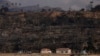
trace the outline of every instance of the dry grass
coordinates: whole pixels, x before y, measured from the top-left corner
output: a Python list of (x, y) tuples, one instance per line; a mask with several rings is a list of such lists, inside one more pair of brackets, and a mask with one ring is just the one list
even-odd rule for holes
[[(29, 54), (25, 54), (13, 53), (0, 53), (0, 56), (69, 56), (71, 55), (61, 54), (43, 54), (35, 53)], [(89, 56), (100, 56), (100, 55), (86, 55)], [(83, 56), (82, 54), (81, 56)]]

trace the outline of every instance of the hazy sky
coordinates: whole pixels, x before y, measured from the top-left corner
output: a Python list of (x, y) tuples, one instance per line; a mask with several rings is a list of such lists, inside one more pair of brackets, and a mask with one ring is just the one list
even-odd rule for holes
[[(69, 7), (73, 9), (77, 9), (84, 8), (88, 5), (91, 0), (8, 0), (12, 2), (22, 3), (22, 6), (27, 6), (39, 4), (41, 6), (45, 6), (56, 7), (60, 7), (66, 10), (70, 8)], [(100, 4), (100, 0), (94, 0), (94, 5), (99, 4)]]

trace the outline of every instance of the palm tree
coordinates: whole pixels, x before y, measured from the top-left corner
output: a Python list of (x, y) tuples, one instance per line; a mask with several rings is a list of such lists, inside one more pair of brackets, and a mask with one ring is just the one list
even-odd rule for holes
[(17, 6), (17, 3), (15, 3), (15, 6)]
[(11, 3), (12, 7), (14, 4), (15, 3)]
[(19, 3), (19, 6), (21, 6), (21, 3)]
[(6, 3), (6, 7), (7, 6), (10, 4)]

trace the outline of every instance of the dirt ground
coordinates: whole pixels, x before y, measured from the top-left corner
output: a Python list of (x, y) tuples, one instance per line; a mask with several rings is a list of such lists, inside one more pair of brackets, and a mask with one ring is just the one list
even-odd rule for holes
[[(29, 54), (25, 54), (13, 53), (0, 53), (0, 56), (69, 56), (71, 55), (61, 54), (43, 54), (35, 53)], [(85, 56), (95, 56), (100, 56), (100, 55), (85, 55)], [(84, 56), (83, 54), (79, 56)], [(77, 56), (78, 56), (78, 55), (74, 55)]]

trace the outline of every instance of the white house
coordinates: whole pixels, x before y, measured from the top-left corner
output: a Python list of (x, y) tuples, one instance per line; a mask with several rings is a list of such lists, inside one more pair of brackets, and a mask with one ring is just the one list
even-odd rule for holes
[(56, 48), (56, 53), (59, 54), (71, 54), (72, 52), (70, 48), (58, 48), (57, 50)]
[(47, 48), (43, 48), (42, 50), (41, 48), (41, 54), (49, 54), (53, 52), (51, 50)]

